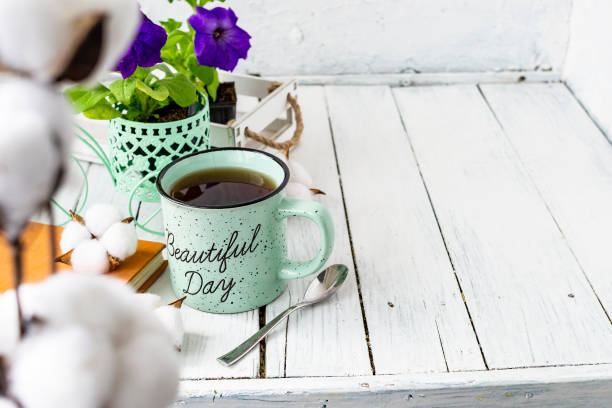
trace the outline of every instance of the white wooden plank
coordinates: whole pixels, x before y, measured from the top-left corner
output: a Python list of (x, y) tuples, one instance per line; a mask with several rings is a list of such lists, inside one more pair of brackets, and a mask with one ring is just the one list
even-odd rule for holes
[(484, 86), (482, 89), (508, 137), (518, 153), (599, 297), (609, 314), (612, 310), (612, 259), (609, 255), (612, 235), (612, 148), (609, 143), (563, 84), (537, 84), (521, 86)]
[(88, 176), (89, 190), (88, 199), (84, 211), (85, 211), (93, 205), (99, 203), (111, 204), (119, 208), (123, 216), (128, 216), (128, 209), (127, 205), (128, 201), (128, 196), (116, 191), (112, 181), (112, 177), (108, 172), (105, 166), (101, 165), (102, 164), (91, 163), (87, 174)]
[[(55, 194), (53, 198), (59, 204), (66, 210), (76, 210), (82, 195), (85, 183), (85, 177), (77, 164), (74, 160), (70, 159), (66, 165), (65, 174), (62, 182)], [(53, 224), (62, 224), (71, 218), (54, 205), (52, 205)], [(50, 218), (46, 211), (42, 211), (31, 219), (34, 221), (44, 223), (50, 223)], [(81, 162), (84, 171), (87, 172), (90, 163)]]
[[(182, 350), (181, 379), (231, 378), (256, 378), (259, 373), (259, 349), (257, 348), (232, 367), (225, 367), (217, 362), (216, 358), (227, 352), (235, 345), (252, 335), (259, 327), (259, 318), (257, 310), (238, 314), (226, 315), (206, 313), (184, 306), (181, 311), (186, 334)], [(164, 274), (162, 284), (171, 291), (168, 274)], [(159, 285), (153, 290), (158, 290)]]
[(388, 374), (412, 372), (481, 369), (485, 368), (468, 316), (428, 199), (390, 91), (389, 87), (326, 87), (331, 123), (335, 142), (366, 315), (376, 374)]
[(587, 408), (608, 406), (612, 395), (612, 367), (608, 365), (543, 368), (533, 368), (492, 371), (349, 377), (310, 378), (182, 382), (180, 388), (180, 397), (175, 407), (268, 407), (272, 406), (293, 407), (330, 407), (339, 408), (372, 407), (467, 408), (482, 407)]
[[(139, 205), (136, 201), (133, 205), (133, 211), (137, 210), (137, 220), (142, 224), (146, 223), (145, 227), (154, 231), (163, 232), (164, 230), (163, 217), (161, 211), (157, 212), (160, 208), (160, 203), (141, 202)], [(159, 235), (151, 233), (142, 229), (138, 229), (139, 238), (146, 240), (157, 242), (164, 242), (165, 238)]]
[[(268, 337), (266, 345), (266, 377), (281, 377), (363, 375), (372, 374), (356, 283), (355, 275), (351, 272), (341, 291), (322, 304), (298, 311), (289, 318), (287, 332), (285, 325)], [(299, 102), (302, 108), (306, 126), (300, 145), (291, 151), (291, 157), (303, 165), (313, 177), (314, 186), (326, 192), (326, 195), (313, 197), (330, 210), (334, 223), (336, 239), (333, 252), (328, 264), (338, 263), (347, 264), (352, 271), (353, 264), (346, 222), (329, 124), (323, 88), (319, 87), (300, 88)], [(289, 218), (288, 249), (290, 259), (310, 260), (317, 253), (319, 244), (319, 231), (313, 224), (305, 220)], [(313, 277), (290, 281), (288, 290), (276, 301), (266, 307), (266, 316), (269, 321), (290, 305), (300, 300)], [(291, 129), (286, 137), (292, 136)]]
[(395, 93), (407, 132), (411, 140), (468, 304), (489, 368), (495, 368), (612, 362), (612, 327), (545, 205), (504, 134), (475, 86), (400, 88)]

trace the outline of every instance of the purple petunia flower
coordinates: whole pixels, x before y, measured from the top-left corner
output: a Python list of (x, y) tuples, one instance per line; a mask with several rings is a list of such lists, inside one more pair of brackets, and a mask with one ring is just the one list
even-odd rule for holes
[(155, 24), (143, 14), (142, 17), (142, 22), (136, 37), (130, 48), (118, 63), (116, 69), (121, 72), (123, 79), (127, 78), (132, 75), (138, 66), (143, 67), (149, 67), (162, 62), (161, 51), (167, 40), (167, 34), (164, 28)]
[(251, 46), (250, 41), (250, 35), (241, 28), (236, 25), (237, 18), (234, 12), (230, 9), (226, 9), (221, 7), (217, 7), (210, 10), (198, 7), (197, 13), (189, 18), (189, 23), (196, 32), (194, 42), (194, 50), (199, 64), (204, 66), (215, 67), (230, 71), (235, 68), (239, 59), (241, 58), (245, 59)]

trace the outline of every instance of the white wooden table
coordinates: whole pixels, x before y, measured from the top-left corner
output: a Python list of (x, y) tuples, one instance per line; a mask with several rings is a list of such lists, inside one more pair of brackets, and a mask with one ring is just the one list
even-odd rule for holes
[[(597, 407), (612, 406), (612, 160), (612, 146), (563, 83), (473, 84), (392, 88), (385, 86), (312, 86), (299, 89), (306, 127), (302, 144), (291, 154), (311, 171), (317, 187), (328, 193), (318, 198), (334, 215), (337, 240), (330, 262), (350, 265), (351, 273), (346, 286), (327, 303), (296, 313), (259, 348), (231, 369), (222, 366), (214, 360), (301, 296), (308, 282), (293, 282), (277, 301), (257, 311), (233, 315), (207, 314), (185, 307), (182, 311), (187, 333), (183, 348), (182, 379), (178, 406), (389, 407), (474, 407), (478, 406)], [(101, 165), (88, 166), (89, 203), (110, 202), (126, 207), (126, 198), (114, 192)], [(315, 227), (298, 221), (290, 223), (290, 252), (296, 258), (307, 259), (317, 248)], [(75, 173), (57, 195), (58, 201), (76, 207), (81, 189), (80, 176)], [(166, 274), (150, 289), (169, 300), (174, 298)], [(152, 204), (140, 204), (138, 219), (143, 220), (156, 209)], [(158, 239), (143, 232), (142, 239)]]

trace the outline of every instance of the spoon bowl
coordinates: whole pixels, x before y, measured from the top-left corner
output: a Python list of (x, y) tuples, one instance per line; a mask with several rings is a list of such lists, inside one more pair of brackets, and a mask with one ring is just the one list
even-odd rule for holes
[(327, 268), (318, 274), (316, 278), (309, 285), (305, 294), (303, 302), (310, 304), (317, 303), (333, 295), (345, 281), (348, 274), (348, 268), (344, 265), (338, 263)]

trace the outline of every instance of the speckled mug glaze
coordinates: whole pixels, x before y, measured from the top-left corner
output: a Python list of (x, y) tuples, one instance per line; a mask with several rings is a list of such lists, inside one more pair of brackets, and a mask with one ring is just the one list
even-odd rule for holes
[[(202, 311), (217, 313), (232, 313), (246, 311), (268, 304), (282, 293), (289, 279), (301, 278), (317, 272), (326, 262), (332, 250), (334, 237), (332, 220), (326, 208), (317, 202), (298, 200), (285, 197), (285, 187), (289, 178), (289, 171), (284, 162), (272, 155), (258, 150), (242, 148), (222, 148), (191, 154), (171, 163), (160, 172), (157, 181), (157, 188), (160, 194), (171, 280), (174, 291), (178, 297), (186, 296), (185, 304)], [(195, 207), (172, 198), (168, 193), (176, 181), (188, 174), (204, 169), (228, 167), (249, 169), (269, 176), (278, 187), (267, 196), (235, 206)], [(310, 261), (302, 262), (288, 260), (286, 239), (287, 219), (291, 216), (302, 216), (310, 219), (318, 225), (321, 235), (321, 247), (316, 257)]]

